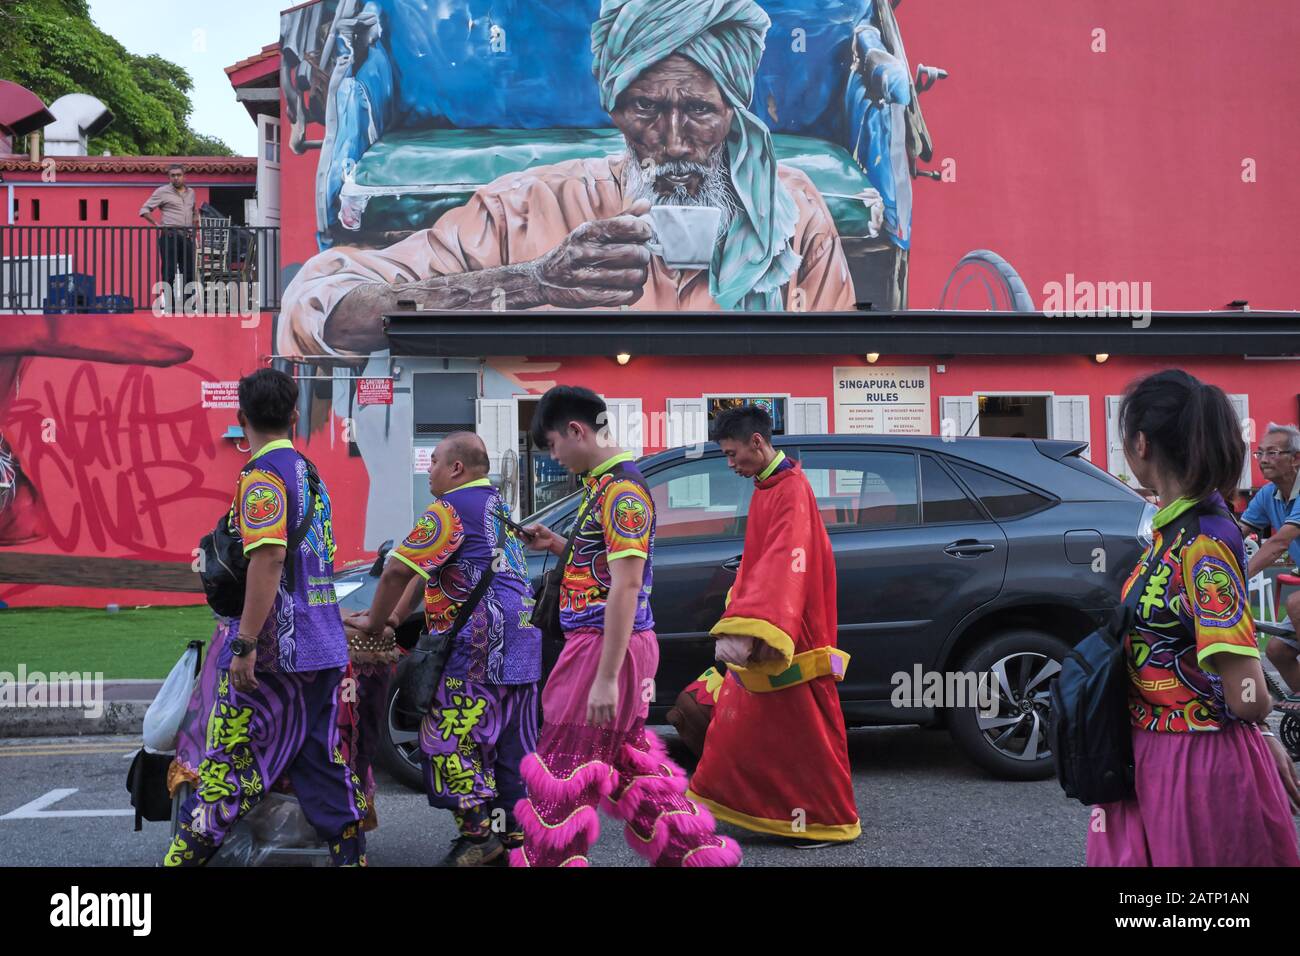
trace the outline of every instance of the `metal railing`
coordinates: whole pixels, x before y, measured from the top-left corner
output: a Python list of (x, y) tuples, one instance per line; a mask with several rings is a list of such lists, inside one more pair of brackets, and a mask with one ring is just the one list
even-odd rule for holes
[(44, 313), (155, 311), (170, 313), (211, 312), (221, 308), (264, 311), (278, 309), (280, 298), (280, 260), (279, 227), (240, 227), (219, 219), (203, 219), (198, 227), (0, 225), (0, 313)]

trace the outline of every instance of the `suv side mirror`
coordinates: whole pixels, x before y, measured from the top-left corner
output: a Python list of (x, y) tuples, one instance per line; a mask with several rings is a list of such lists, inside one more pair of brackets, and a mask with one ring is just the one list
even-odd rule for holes
[(383, 568), (387, 555), (391, 550), (394, 544), (393, 539), (388, 539), (380, 546), (377, 557), (369, 572), (369, 576), (376, 577), (381, 576)]

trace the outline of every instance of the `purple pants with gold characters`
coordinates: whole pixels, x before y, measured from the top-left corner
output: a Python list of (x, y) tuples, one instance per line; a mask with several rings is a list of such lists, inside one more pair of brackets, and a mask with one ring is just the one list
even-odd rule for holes
[(452, 810), (462, 836), (484, 838), (495, 829), (507, 845), (522, 838), (513, 815), (514, 805), (526, 794), (519, 768), (524, 757), (535, 750), (538, 734), (538, 693), (536, 684), (504, 685), (480, 683), (444, 675), (429, 714), (422, 721), (420, 736), (426, 791), (431, 806)]
[(199, 769), (200, 783), (181, 808), (179, 830), (164, 859), (164, 866), (201, 866), (213, 856), (236, 821), (256, 805), (270, 786), (286, 772), (305, 816), (327, 844), (335, 865), (365, 865), (364, 838), (358, 825), (365, 816), (368, 804), (359, 781), (342, 756), (338, 723), (338, 694), (342, 668), (295, 673), (255, 672), (259, 687), (251, 692), (235, 692), (228, 670), (218, 673), (216, 698), (208, 722), (204, 758)]

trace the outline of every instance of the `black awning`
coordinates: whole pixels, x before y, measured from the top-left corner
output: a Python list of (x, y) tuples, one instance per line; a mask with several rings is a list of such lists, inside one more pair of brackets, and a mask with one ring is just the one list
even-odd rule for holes
[(1300, 312), (1236, 311), (1153, 314), (1149, 320), (1124, 317), (1049, 317), (1041, 313), (918, 311), (901, 312), (770, 313), (748, 312), (450, 312), (416, 311), (391, 313), (384, 320), (393, 354), (446, 357), (614, 355), (623, 351), (636, 356), (810, 355), (862, 353), (956, 355), (1018, 355), (1095, 354), (1159, 356), (1184, 355), (1300, 355)]

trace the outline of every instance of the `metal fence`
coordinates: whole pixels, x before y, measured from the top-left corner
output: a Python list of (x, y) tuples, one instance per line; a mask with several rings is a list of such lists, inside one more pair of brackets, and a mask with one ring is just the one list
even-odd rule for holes
[(155, 311), (168, 313), (278, 310), (280, 298), (279, 228), (235, 226), (223, 220), (203, 220), (198, 227), (0, 225), (0, 313), (39, 313)]

